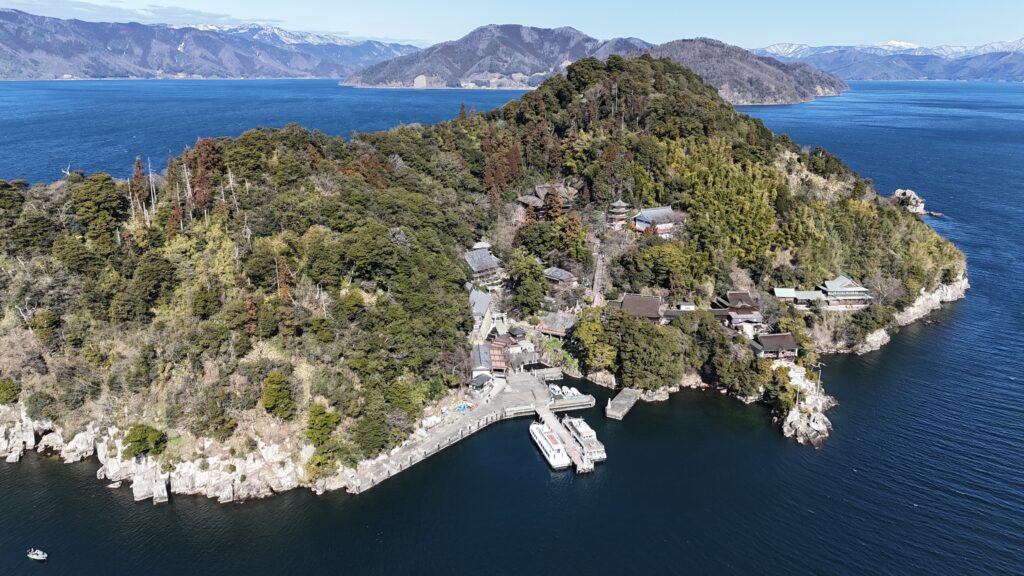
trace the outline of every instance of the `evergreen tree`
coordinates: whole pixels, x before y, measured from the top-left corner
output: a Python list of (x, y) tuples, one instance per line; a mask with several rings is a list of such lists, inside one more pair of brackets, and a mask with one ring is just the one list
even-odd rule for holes
[(513, 293), (512, 304), (513, 308), (526, 316), (540, 311), (546, 291), (546, 287), (542, 266), (536, 258), (521, 248), (515, 251), (508, 265), (509, 284)]
[(295, 404), (287, 377), (281, 371), (273, 370), (264, 378), (262, 400), (264, 409), (269, 413), (284, 420), (291, 420), (295, 414)]

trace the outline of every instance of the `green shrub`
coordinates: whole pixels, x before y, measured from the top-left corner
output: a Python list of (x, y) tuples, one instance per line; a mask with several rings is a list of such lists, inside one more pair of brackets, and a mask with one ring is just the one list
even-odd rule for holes
[(21, 391), (21, 385), (12, 379), (4, 378), (0, 380), (0, 405), (11, 404), (17, 401)]
[(215, 313), (220, 307), (220, 297), (219, 293), (216, 289), (204, 287), (197, 291), (192, 300), (192, 314), (203, 319), (207, 319)]
[(263, 391), (262, 400), (265, 411), (284, 420), (289, 420), (293, 418), (295, 413), (295, 405), (291, 389), (286, 376), (281, 371), (274, 370), (267, 375), (263, 382)]
[(341, 416), (335, 412), (328, 411), (326, 407), (320, 404), (312, 404), (310, 407), (307, 426), (305, 433), (306, 438), (315, 446), (325, 446), (330, 440), (331, 435), (340, 422)]
[(27, 323), (41, 343), (48, 347), (52, 347), (55, 342), (58, 329), (60, 325), (60, 316), (52, 310), (45, 308), (37, 311)]
[(166, 448), (168, 439), (165, 433), (148, 425), (142, 424), (131, 426), (125, 437), (123, 455), (126, 458), (134, 458), (139, 455), (149, 455), (156, 456), (161, 454)]

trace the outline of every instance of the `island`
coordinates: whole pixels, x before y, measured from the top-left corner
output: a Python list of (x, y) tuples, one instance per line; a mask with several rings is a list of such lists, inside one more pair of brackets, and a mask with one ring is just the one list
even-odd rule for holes
[(205, 495), (227, 503), (298, 488), (360, 492), (499, 419), (589, 404), (593, 399), (570, 389), (535, 385), (553, 372), (571, 374), (654, 401), (681, 387), (712, 387), (745, 402), (760, 402), (785, 435), (816, 446), (832, 431), (825, 413), (833, 404), (818, 371), (820, 353), (864, 352), (882, 345), (898, 326), (915, 320), (968, 289), (965, 256), (923, 221), (821, 148), (805, 149), (734, 109), (694, 73), (671, 61), (645, 56), (579, 60), (532, 92), (489, 113), (461, 110), (454, 121), (337, 138), (296, 126), (251, 130), (237, 138), (201, 139), (157, 174), (140, 158), (128, 180), (72, 172), (52, 185), (0, 182), (0, 279), (0, 455), (13, 464), (30, 448), (55, 453), (68, 463), (95, 456), (102, 464), (97, 476), (114, 484), (131, 479), (135, 498), (165, 501), (169, 493)]

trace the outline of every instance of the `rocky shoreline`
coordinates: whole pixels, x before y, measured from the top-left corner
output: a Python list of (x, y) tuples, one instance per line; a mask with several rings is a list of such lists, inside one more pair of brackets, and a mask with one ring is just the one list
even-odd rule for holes
[[(226, 503), (262, 498), (300, 487), (306, 487), (318, 493), (342, 489), (360, 493), (360, 486), (349, 486), (357, 471), (342, 467), (334, 476), (313, 481), (306, 477), (305, 464), (313, 455), (313, 446), (304, 443), (288, 441), (284, 445), (257, 440), (255, 448), (243, 456), (235, 455), (211, 439), (200, 439), (202, 449), (197, 449), (196, 458), (166, 465), (151, 457), (124, 458), (123, 431), (112, 425), (106, 427), (92, 421), (66, 441), (65, 432), (48, 420), (31, 420), (18, 404), (0, 407), (0, 459), (16, 464), (30, 450), (58, 455), (64, 463), (78, 462), (96, 456), (100, 465), (95, 476), (114, 485), (129, 480), (136, 501), (151, 499), (156, 504), (168, 501), (170, 495), (199, 495)], [(832, 427), (825, 413), (838, 404), (818, 383), (807, 376), (806, 369), (789, 361), (776, 360), (772, 368), (789, 368), (791, 382), (799, 391), (799, 402), (779, 422), (783, 434), (802, 444), (819, 446), (829, 437)], [(945, 303), (963, 298), (971, 285), (965, 276), (930, 292), (922, 292), (912, 306), (896, 314), (897, 325), (904, 326), (924, 317)], [(642, 394), (641, 399), (648, 402), (667, 401), (671, 394), (684, 388), (701, 389), (712, 387), (695, 373), (686, 373), (677, 385)], [(889, 333), (879, 330), (868, 335), (865, 342), (855, 347), (839, 346), (819, 350), (826, 353), (865, 353), (879, 348), (889, 341)], [(612, 388), (618, 387), (613, 374), (602, 372), (580, 376), (597, 385)], [(371, 465), (388, 469), (389, 454), (359, 464), (362, 468)], [(749, 403), (759, 400), (755, 397), (737, 399)], [(395, 471), (405, 468), (396, 463)]]

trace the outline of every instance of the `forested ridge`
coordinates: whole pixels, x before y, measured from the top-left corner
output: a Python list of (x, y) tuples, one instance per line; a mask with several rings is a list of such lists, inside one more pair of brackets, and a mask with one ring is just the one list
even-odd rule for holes
[[(471, 276), (460, 255), (482, 236), (494, 239), (494, 251), (507, 264), (510, 313), (524, 320), (549, 307), (537, 259), (586, 275), (592, 271), (591, 242), (609, 246), (614, 291), (644, 291), (705, 304), (742, 279), (762, 288), (783, 284), (809, 288), (840, 272), (861, 280), (879, 296), (878, 303), (840, 327), (850, 339), (892, 322), (892, 313), (920, 293), (964, 273), (964, 256), (923, 222), (876, 195), (871, 185), (823, 150), (804, 150), (729, 106), (694, 74), (667, 60), (585, 59), (499, 110), (483, 113), (462, 109), (457, 119), (434, 126), (407, 126), (345, 140), (296, 127), (252, 130), (235, 139), (204, 139), (168, 163), (164, 174), (154, 178), (140, 160), (129, 180), (73, 172), (61, 182), (33, 188), (18, 180), (0, 185), (2, 233), (0, 403), (19, 399), (33, 418), (48, 417), (73, 430), (90, 420), (153, 426), (136, 431), (142, 450), (182, 459), (184, 438), (209, 437), (246, 449), (258, 434), (301, 434), (317, 449), (309, 470), (314, 476), (395, 445), (413, 430), (426, 405), (469, 377), (467, 333), (473, 325), (464, 286)], [(773, 373), (704, 312), (659, 327), (610, 310), (585, 310), (564, 348), (583, 370), (610, 370), (626, 384), (650, 389), (670, 384), (692, 369), (741, 395), (765, 388), (768, 402), (780, 410), (793, 403), (783, 374)], [(685, 232), (672, 240), (604, 230), (607, 205), (620, 197), (634, 207), (670, 205), (687, 214)], [(540, 182), (565, 181), (580, 190), (569, 210), (553, 204), (543, 213), (513, 218), (516, 197)], [(765, 314), (775, 327), (795, 332), (807, 358), (814, 358), (806, 333), (820, 317), (779, 308)]]

